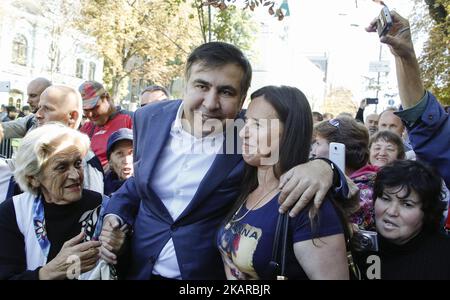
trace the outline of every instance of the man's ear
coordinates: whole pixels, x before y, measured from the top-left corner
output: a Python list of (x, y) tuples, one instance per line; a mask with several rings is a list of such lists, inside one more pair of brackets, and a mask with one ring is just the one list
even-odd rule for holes
[(106, 93), (105, 96), (106, 97), (100, 97), (100, 101), (101, 100), (105, 102), (111, 103), (113, 102), (110, 95), (108, 94), (110, 93)]
[(73, 129), (78, 129), (76, 128), (75, 128), (77, 121), (79, 117), (79, 112), (77, 111), (71, 111), (69, 114), (69, 122), (68, 126)]
[(27, 176), (27, 178), (29, 182), (33, 188), (38, 188), (40, 187), (40, 183), (36, 178), (35, 176)]

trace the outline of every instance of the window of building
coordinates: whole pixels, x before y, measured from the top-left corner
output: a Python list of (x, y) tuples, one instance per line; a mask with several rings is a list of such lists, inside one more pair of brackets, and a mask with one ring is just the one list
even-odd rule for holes
[(76, 62), (76, 69), (75, 76), (79, 78), (83, 78), (83, 71), (84, 63), (82, 59), (77, 59)]
[(27, 43), (27, 39), (22, 35), (18, 35), (14, 38), (13, 42), (12, 55), (12, 62), (16, 64), (26, 66), (27, 62), (27, 50), (28, 46)]
[(56, 62), (56, 67), (55, 71), (59, 73), (61, 70), (60, 66), (61, 64), (61, 53), (59, 49), (58, 49), (57, 53)]
[(91, 80), (95, 80), (96, 64), (94, 62), (90, 62), (89, 65), (89, 78), (87, 79)]
[(50, 72), (55, 72), (59, 73), (60, 72), (61, 54), (59, 49), (56, 45), (56, 43), (53, 43), (50, 45), (48, 59), (49, 57), (48, 70)]

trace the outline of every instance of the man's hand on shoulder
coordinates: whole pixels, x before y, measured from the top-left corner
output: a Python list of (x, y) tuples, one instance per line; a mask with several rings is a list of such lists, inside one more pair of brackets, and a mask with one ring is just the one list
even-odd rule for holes
[(280, 183), (281, 193), (279, 197), (280, 207), (280, 213), (283, 213), (291, 209), (290, 214), (291, 218), (295, 216), (306, 206), (313, 200), (316, 208), (319, 208), (323, 201), (328, 191), (332, 187), (333, 181), (333, 171), (328, 163), (319, 159), (318, 159), (296, 166), (281, 176)]

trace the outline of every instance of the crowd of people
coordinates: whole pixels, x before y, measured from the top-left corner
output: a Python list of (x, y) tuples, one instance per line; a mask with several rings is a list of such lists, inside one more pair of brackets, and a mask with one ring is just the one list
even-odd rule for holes
[[(297, 88), (286, 86), (265, 86), (251, 93), (248, 109), (242, 109), (252, 80), (252, 67), (242, 51), (229, 43), (213, 42), (202, 44), (190, 54), (186, 62), (183, 100), (169, 100), (171, 96), (165, 87), (153, 85), (142, 90), (140, 107), (133, 114), (116, 105), (101, 82), (85, 81), (77, 89), (38, 78), (30, 82), (27, 89), (30, 114), (18, 119), (6, 119), (0, 125), (0, 140), (21, 138), (20, 145), (12, 157), (0, 158), (0, 279), (144, 279), (157, 280), (204, 279), (275, 279), (279, 276), (296, 279), (450, 279), (450, 239), (447, 235), (450, 225), (448, 214), (450, 178), (450, 119), (448, 111), (423, 86), (407, 20), (392, 11), (393, 27), (379, 40), (389, 46), (395, 58), (401, 107), (387, 109), (380, 114), (363, 114), (368, 101), (363, 100), (356, 116), (343, 113), (336, 116), (312, 112), (306, 96)], [(345, 144), (345, 166), (340, 168), (330, 157), (330, 143)], [(376, 22), (372, 22), (366, 31), (376, 31)], [(72, 263), (77, 263), (78, 270), (73, 272)], [(378, 257), (373, 266), (369, 257)], [(279, 248), (280, 235), (285, 238)]]

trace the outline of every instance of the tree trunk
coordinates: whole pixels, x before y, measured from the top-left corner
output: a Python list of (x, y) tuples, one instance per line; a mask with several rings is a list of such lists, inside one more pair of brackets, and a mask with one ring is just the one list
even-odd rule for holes
[(112, 85), (111, 94), (111, 98), (114, 104), (120, 103), (120, 99), (117, 99), (119, 92), (119, 88), (120, 84), (123, 79), (123, 77), (118, 76), (114, 76), (112, 79)]

